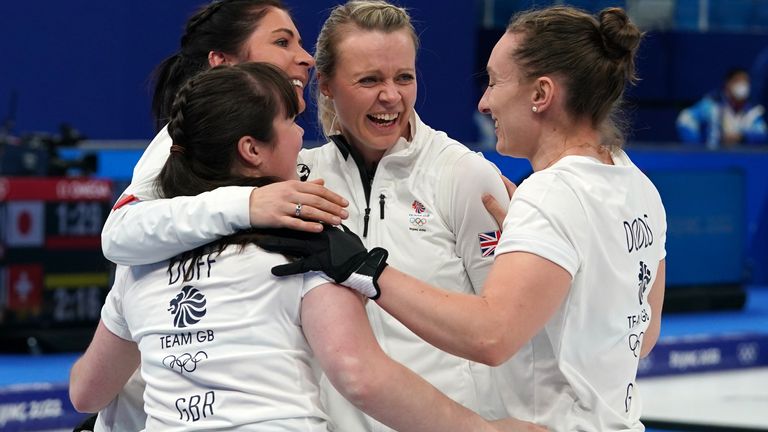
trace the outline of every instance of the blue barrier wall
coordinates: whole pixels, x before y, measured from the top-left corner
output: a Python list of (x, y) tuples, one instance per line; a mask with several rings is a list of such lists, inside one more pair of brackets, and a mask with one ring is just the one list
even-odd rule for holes
[[(652, 178), (656, 175), (661, 196), (666, 202), (668, 217), (686, 223), (700, 224), (695, 228), (703, 231), (700, 241), (716, 240), (723, 225), (706, 227), (708, 218), (715, 217), (720, 210), (712, 205), (731, 206), (743, 204), (743, 210), (734, 209), (732, 213), (740, 212), (744, 218), (728, 228), (728, 240), (720, 251), (717, 244), (711, 245), (713, 255), (717, 256), (732, 250), (737, 243), (743, 247), (742, 280), (749, 283), (764, 285), (768, 283), (768, 201), (768, 153), (755, 151), (713, 152), (675, 149), (631, 148), (627, 151), (635, 164)], [(728, 263), (724, 267), (712, 262), (699, 262), (694, 260), (702, 255), (703, 251), (695, 249), (702, 245), (696, 243), (682, 244), (676, 243), (670, 252), (673, 260), (677, 261), (681, 267), (667, 269), (672, 282), (692, 281), (691, 274), (699, 269), (708, 274), (712, 283), (721, 283), (720, 276), (729, 278), (729, 282), (737, 282), (734, 278), (733, 260), (740, 257), (727, 256)], [(486, 152), (486, 157), (495, 163), (511, 180), (516, 181), (530, 173), (530, 164), (525, 160), (504, 157), (492, 152)], [(697, 205), (695, 200), (686, 200), (685, 207), (674, 201), (677, 195), (689, 189), (691, 194), (700, 199), (701, 203)], [(739, 181), (722, 173), (733, 170), (742, 177), (743, 189), (738, 187)], [(684, 184), (669, 184), (669, 173), (677, 174), (672, 181), (689, 182)], [(675, 228), (691, 231), (689, 227), (679, 225)], [(676, 240), (685, 242), (682, 234), (678, 234)], [(721, 194), (733, 194), (733, 198), (717, 196)], [(730, 219), (735, 215), (729, 214), (721, 217)]]
[[(69, 122), (88, 137), (98, 139), (146, 139), (153, 135), (149, 110), (150, 96), (147, 79), (154, 66), (176, 49), (186, 19), (203, 0), (122, 0), (106, 2), (73, 0), (64, 2), (6, 2), (0, 15), (0, 45), (5, 59), (0, 74), (0, 122), (6, 118), (13, 94), (17, 100), (15, 132), (43, 131), (55, 132), (61, 122)], [(475, 7), (472, 1), (455, 2), (449, 7), (439, 0), (403, 0), (398, 2), (411, 9), (422, 44), (418, 62), (419, 95), (416, 107), (425, 120), (439, 125), (457, 139), (472, 141), (476, 138), (471, 118), (476, 104), (473, 76), (475, 43)], [(314, 52), (314, 41), (329, 8), (339, 2), (330, 0), (287, 0), (308, 49)], [(312, 139), (316, 130), (312, 111), (304, 113), (308, 139)]]

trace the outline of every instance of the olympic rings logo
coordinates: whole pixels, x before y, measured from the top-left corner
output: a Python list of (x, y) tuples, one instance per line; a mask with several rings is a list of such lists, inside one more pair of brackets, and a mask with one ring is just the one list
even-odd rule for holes
[(425, 225), (427, 223), (427, 219), (426, 218), (418, 217), (411, 217), (409, 220), (412, 225), (421, 226)]
[(163, 365), (174, 371), (177, 366), (180, 373), (189, 372), (193, 372), (197, 369), (197, 364), (208, 357), (207, 353), (203, 351), (199, 351), (193, 356), (187, 352), (178, 357), (171, 355), (166, 356), (162, 361)]
[(645, 333), (641, 331), (639, 335), (635, 334), (630, 334), (628, 341), (630, 350), (631, 350), (636, 358), (639, 357), (638, 353), (642, 347), (642, 343), (644, 334)]

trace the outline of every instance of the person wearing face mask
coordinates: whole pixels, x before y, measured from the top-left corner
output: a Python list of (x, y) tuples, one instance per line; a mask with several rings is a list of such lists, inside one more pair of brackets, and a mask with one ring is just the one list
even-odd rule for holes
[(768, 130), (764, 116), (764, 107), (750, 102), (750, 78), (746, 70), (737, 67), (726, 74), (723, 88), (708, 94), (694, 105), (681, 111), (677, 118), (676, 125), (680, 139), (687, 144), (701, 144), (709, 149), (726, 148), (734, 146), (765, 143), (768, 139)]

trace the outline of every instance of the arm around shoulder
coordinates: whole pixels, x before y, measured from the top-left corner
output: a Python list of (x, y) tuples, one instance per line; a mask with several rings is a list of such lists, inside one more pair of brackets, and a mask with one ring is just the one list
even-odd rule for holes
[(476, 414), (451, 400), (414, 373), (390, 358), (381, 350), (372, 333), (360, 296), (344, 288), (330, 284), (314, 288), (305, 296), (302, 305), (302, 323), (305, 334), (320, 364), (334, 387), (357, 407), (378, 420), (399, 431), (494, 431), (493, 427)]
[[(456, 241), (456, 253), (462, 261), (476, 293), (480, 292), (493, 262), (493, 256), (484, 256), (481, 250), (479, 236), (485, 234), (492, 236), (499, 230), (497, 221), (483, 206), (483, 195), (491, 195), (505, 210), (508, 206), (510, 199), (500, 173), (494, 165), (477, 153), (466, 153), (457, 160), (452, 170), (446, 172), (438, 184), (442, 185), (439, 202), (444, 203), (441, 207), (442, 213), (448, 215), (448, 224), (453, 231)], [(472, 177), (471, 181), (466, 177), (470, 172)]]
[(118, 264), (129, 265), (138, 265), (158, 262), (215, 240), (221, 237), (250, 226), (249, 205), (250, 195), (253, 188), (232, 186), (221, 188), (195, 196), (135, 202), (112, 211), (107, 220), (102, 231), (102, 249), (106, 258)]

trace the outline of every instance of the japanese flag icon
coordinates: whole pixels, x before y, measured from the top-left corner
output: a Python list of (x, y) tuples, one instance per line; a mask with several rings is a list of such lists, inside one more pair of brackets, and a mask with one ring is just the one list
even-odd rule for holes
[(6, 239), (8, 247), (42, 247), (44, 243), (45, 220), (44, 211), (44, 202), (40, 201), (13, 201), (7, 203), (7, 212), (5, 220), (6, 227)]

